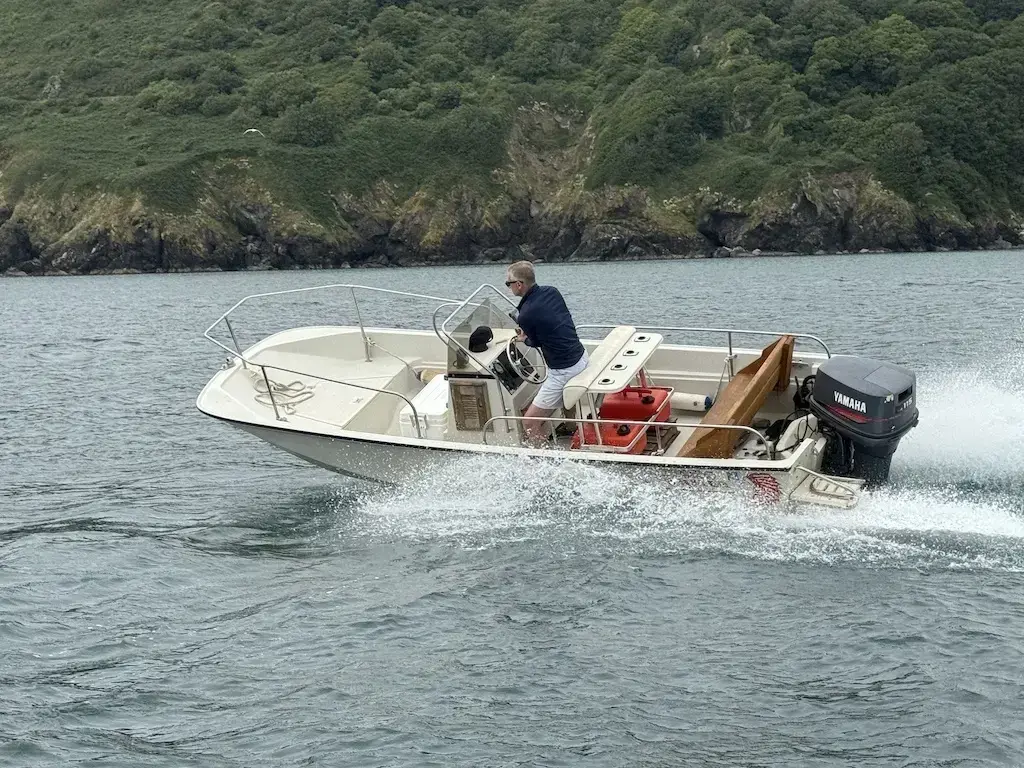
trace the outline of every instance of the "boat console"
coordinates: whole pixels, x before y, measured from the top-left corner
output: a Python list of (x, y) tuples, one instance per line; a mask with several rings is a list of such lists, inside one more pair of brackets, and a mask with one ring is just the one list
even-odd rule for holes
[[(496, 417), (517, 416), (523, 412), (536, 393), (539, 382), (530, 378), (543, 380), (540, 374), (542, 367), (538, 361), (529, 359), (530, 352), (524, 352), (514, 343), (515, 331), (510, 328), (493, 328), (491, 340), (481, 349), (472, 353), (458, 346), (450, 350), (447, 377), (449, 383), (452, 415), (451, 427), (460, 439), (484, 442), (484, 432), (490, 433), (487, 438), (503, 444), (518, 444), (520, 437), (517, 423)], [(533, 353), (539, 359), (539, 351)]]
[(520, 352), (514, 346), (510, 347), (506, 346), (494, 359), (488, 367), (491, 372), (508, 393), (514, 395), (528, 378), (534, 375), (538, 369)]

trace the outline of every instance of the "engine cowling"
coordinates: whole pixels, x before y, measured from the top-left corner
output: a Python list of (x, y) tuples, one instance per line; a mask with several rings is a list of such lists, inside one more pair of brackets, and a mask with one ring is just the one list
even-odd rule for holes
[(807, 404), (830, 439), (822, 471), (836, 475), (863, 478), (869, 486), (887, 481), (892, 458), (901, 438), (919, 422), (916, 401), (916, 375), (907, 369), (890, 363), (859, 357), (833, 357), (819, 365)]

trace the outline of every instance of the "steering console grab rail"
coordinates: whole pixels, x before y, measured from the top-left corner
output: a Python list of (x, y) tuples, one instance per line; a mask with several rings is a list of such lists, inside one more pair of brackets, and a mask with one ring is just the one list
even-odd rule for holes
[[(452, 336), (446, 326), (461, 310), (468, 306), (479, 307), (484, 306), (483, 302), (474, 302), (475, 297), (486, 289), (489, 289), (508, 304), (513, 310), (518, 306), (493, 285), (485, 283), (477, 288), (463, 301), (448, 301), (443, 305), (436, 308), (432, 316), (432, 322), (435, 333), (446, 345), (456, 345), (466, 357), (473, 360), (483, 371), (487, 369), (480, 359), (465, 346)], [(442, 322), (440, 326), (437, 325), (437, 313), (445, 306), (456, 306)]]
[(450, 302), (459, 305), (442, 321), (441, 328), (448, 336), (448, 330), (446, 326), (455, 316), (458, 312), (466, 306), (472, 304), (474, 298), (486, 289), (490, 289), (493, 293), (506, 302), (512, 309), (517, 309), (517, 304), (513, 302), (493, 285), (485, 283), (480, 286), (475, 290), (464, 300), (460, 302)]
[[(468, 350), (445, 331), (438, 327), (437, 318), (439, 312), (447, 307), (454, 306), (461, 308), (465, 302), (451, 300), (447, 300), (443, 303), (436, 307), (431, 316), (432, 327), (435, 333), (442, 341), (454, 343), (468, 353)], [(474, 304), (473, 306), (478, 308), (485, 305), (481, 304)]]

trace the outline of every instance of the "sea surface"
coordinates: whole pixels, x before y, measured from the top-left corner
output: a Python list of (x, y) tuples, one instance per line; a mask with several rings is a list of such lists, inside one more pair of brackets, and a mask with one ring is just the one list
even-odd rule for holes
[[(986, 252), (540, 266), (540, 280), (560, 287), (579, 323), (641, 322), (810, 332), (824, 337), (833, 351), (875, 356), (909, 366), (919, 373), (920, 425), (900, 444), (889, 487), (867, 497), (856, 510), (764, 508), (742, 494), (713, 496), (626, 481), (603, 468), (542, 461), (468, 458), (454, 469), (399, 488), (381, 489), (304, 464), (197, 412), (194, 398), (225, 357), (202, 332), (237, 300), (251, 294), (348, 281), (458, 300), (485, 281), (501, 286), (504, 266), (313, 272), (278, 272), (0, 280), (0, 766), (204, 766), (1024, 766), (1024, 253)], [(351, 322), (351, 295), (338, 289), (271, 297), (245, 304), (234, 327), (243, 345), (291, 325)], [(365, 301), (359, 307), (369, 322), (429, 329), (435, 302)]]

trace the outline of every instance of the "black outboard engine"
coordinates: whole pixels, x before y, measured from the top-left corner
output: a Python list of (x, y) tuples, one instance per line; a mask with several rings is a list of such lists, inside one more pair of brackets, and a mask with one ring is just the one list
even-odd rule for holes
[(834, 475), (864, 479), (869, 487), (887, 481), (892, 458), (901, 438), (919, 422), (915, 396), (916, 375), (906, 369), (889, 363), (858, 357), (833, 357), (819, 365), (808, 401), (809, 408), (818, 419), (819, 427), (829, 440), (821, 471)]

